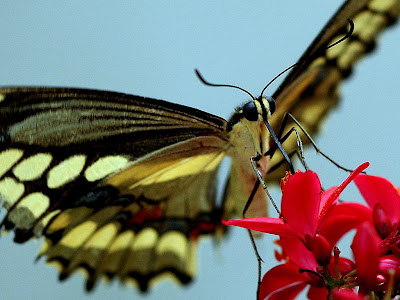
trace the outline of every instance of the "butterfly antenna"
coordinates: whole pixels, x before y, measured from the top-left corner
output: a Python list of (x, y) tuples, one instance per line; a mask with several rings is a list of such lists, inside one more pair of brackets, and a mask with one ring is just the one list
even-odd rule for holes
[[(353, 34), (354, 30), (354, 22), (351, 20), (353, 19), (348, 18), (347, 20), (350, 26), (350, 28), (346, 35), (337, 41), (330, 45), (325, 48), (325, 50), (326, 50), (335, 46), (347, 39)], [(275, 80), (288, 71), (294, 67), (297, 66), (297, 63), (295, 63), (284, 70), (274, 77), (263, 89), (260, 95), (262, 96), (265, 91)], [(315, 55), (312, 55), (307, 58), (308, 59), (309, 59), (313, 57)]]
[(352, 19), (348, 18), (347, 20), (350, 26), (350, 28), (346, 35), (337, 41), (330, 45), (324, 50), (326, 50), (334, 46), (335, 46), (340, 43), (347, 39), (353, 34), (354, 30), (354, 21), (353, 23)]
[(288, 71), (297, 65), (297, 63), (294, 64), (288, 67), (284, 70), (282, 71), (271, 80), (263, 89), (260, 95), (261, 95), (261, 98), (264, 92), (275, 80)]
[(229, 87), (238, 89), (246, 93), (254, 100), (256, 100), (254, 96), (248, 91), (238, 86), (226, 84), (219, 84), (211, 83), (205, 80), (203, 76), (202, 76), (198, 70), (199, 69), (195, 69), (195, 72), (200, 81), (204, 84), (209, 86), (220, 87)]

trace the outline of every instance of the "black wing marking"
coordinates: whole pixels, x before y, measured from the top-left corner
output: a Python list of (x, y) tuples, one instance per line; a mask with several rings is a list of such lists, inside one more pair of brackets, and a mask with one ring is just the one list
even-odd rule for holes
[(138, 157), (172, 144), (198, 136), (218, 136), (225, 140), (226, 121), (220, 118), (193, 108), (171, 103), (165, 101), (119, 93), (93, 90), (61, 88), (1, 88), (0, 93), (3, 99), (0, 103), (0, 112), (2, 116), (0, 141), (5, 145), (11, 144), (15, 146), (21, 145), (35, 148), (56, 150), (67, 146), (69, 151), (99, 153), (103, 155), (110, 154), (126, 154), (132, 157)]

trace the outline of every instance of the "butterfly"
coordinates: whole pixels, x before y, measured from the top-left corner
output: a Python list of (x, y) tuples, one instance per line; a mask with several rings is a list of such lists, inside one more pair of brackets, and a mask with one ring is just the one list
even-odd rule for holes
[[(262, 126), (244, 125), (248, 121), (240, 108), (228, 122), (223, 119), (195, 109), (159, 100), (111, 92), (62, 88), (18, 88), (1, 88), (0, 107), (1, 118), (0, 137), (0, 196), (8, 212), (2, 223), (3, 228), (14, 231), (16, 242), (23, 242), (35, 236), (45, 236), (45, 242), (40, 254), (59, 264), (61, 279), (66, 278), (81, 266), (89, 273), (87, 288), (91, 289), (101, 276), (117, 277), (123, 280), (135, 279), (144, 291), (155, 277), (165, 272), (171, 272), (183, 283), (190, 281), (194, 274), (196, 237), (221, 230), (220, 220), (240, 213), (257, 179), (249, 163), (249, 157), (258, 152), (263, 153), (270, 148), (267, 131), (246, 134), (246, 128), (266, 129)], [(284, 113), (290, 111), (310, 133), (316, 132), (321, 119), (337, 102), (337, 85), (350, 74), (353, 63), (371, 48), (376, 35), (384, 25), (389, 25), (397, 15), (391, 13), (392, 7), (373, 7), (380, 1), (348, 1), (328, 23), (273, 95), (277, 108), (268, 118), (272, 127), (278, 131)], [(232, 156), (232, 165), (223, 206), (217, 207), (214, 199), (216, 175), (219, 164), (225, 155)], [(250, 208), (249, 215), (266, 214), (264, 192), (259, 190)], [(326, 47), (346, 33), (348, 16), (354, 19), (355, 32), (352, 38), (326, 51)], [(263, 166), (270, 168), (283, 159), (277, 154)], [(284, 142), (288, 154), (297, 146), (293, 139)], [(273, 180), (281, 175), (277, 169), (277, 174), (268, 174), (267, 179)], [(265, 137), (260, 145), (254, 142), (260, 134)], [(264, 105), (271, 114), (270, 103)], [(376, 21), (381, 25), (372, 28)]]

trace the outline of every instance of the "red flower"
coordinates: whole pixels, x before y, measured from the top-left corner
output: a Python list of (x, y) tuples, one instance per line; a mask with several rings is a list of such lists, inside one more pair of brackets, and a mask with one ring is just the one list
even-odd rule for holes
[(311, 171), (299, 172), (289, 176), (282, 181), (282, 187), (281, 218), (261, 217), (224, 221), (224, 225), (234, 225), (262, 232), (278, 235), (282, 237), (295, 237), (301, 241), (307, 248), (315, 254), (317, 260), (324, 261), (339, 238), (347, 232), (369, 218), (370, 214), (368, 208), (360, 204), (354, 203), (337, 203), (340, 194), (349, 183), (362, 171), (368, 167), (369, 163), (364, 163), (351, 173), (347, 179), (338, 187), (334, 187), (322, 193), (321, 189), (321, 185), (317, 174)]
[(225, 225), (234, 225), (280, 236), (279, 244), (282, 248), (282, 252), (279, 256), (286, 259), (286, 263), (275, 267), (265, 274), (260, 287), (259, 299), (292, 299), (307, 285), (311, 286), (307, 296), (311, 299), (326, 299), (328, 294), (327, 285), (338, 288), (347, 282), (341, 280), (342, 276), (354, 269), (354, 265), (351, 261), (339, 257), (339, 250), (334, 254), (336, 259), (332, 260), (331, 252), (339, 238), (347, 232), (365, 221), (372, 220), (369, 208), (363, 205), (355, 203), (337, 203), (340, 194), (349, 183), (370, 164), (364, 163), (355, 170), (349, 176), (341, 185), (322, 192), (320, 182), (316, 173), (311, 171), (301, 172), (286, 176), (282, 181), (282, 191), (281, 214), (280, 218), (263, 217), (224, 221)]
[(396, 279), (400, 278), (400, 258), (394, 254), (380, 255), (380, 250), (382, 243), (382, 241), (375, 230), (373, 226), (370, 222), (365, 222), (361, 225), (360, 225), (355, 236), (351, 247), (353, 252), (356, 265), (357, 277), (357, 282), (360, 288), (360, 294), (364, 295), (368, 295), (370, 292), (383, 291), (387, 292), (393, 288), (394, 281), (389, 279)]
[(300, 240), (292, 237), (282, 237), (278, 243), (283, 245), (282, 249), (284, 254), (288, 255), (289, 251), (288, 261), (284, 264), (279, 265), (273, 268), (266, 273), (263, 278), (260, 286), (259, 299), (293, 299), (307, 286), (311, 286), (307, 294), (308, 298), (316, 300), (327, 299), (328, 293), (327, 285), (337, 286), (347, 283), (341, 278), (354, 269), (354, 263), (345, 258), (339, 257), (339, 252), (335, 255), (335, 259), (331, 260), (329, 265), (323, 266), (319, 265), (313, 256), (312, 252), (308, 250)]
[[(263, 299), (267, 298), (271, 300), (280, 299), (293, 299), (307, 286), (307, 282), (309, 278), (308, 274), (300, 273), (298, 265), (287, 263), (275, 267), (268, 271), (265, 275), (260, 286), (259, 299)], [(271, 278), (272, 280), (268, 280)]]
[(393, 184), (386, 179), (381, 177), (368, 175), (359, 175), (354, 180), (363, 197), (369, 206), (370, 213), (372, 217), (372, 221), (360, 227), (353, 242), (352, 247), (357, 269), (357, 281), (360, 285), (360, 291), (366, 294), (370, 291), (385, 291), (394, 287), (389, 285), (393, 285), (395, 280), (400, 279), (400, 190), (396, 188)]
[(372, 210), (373, 223), (378, 234), (383, 241), (381, 247), (381, 255), (388, 253), (392, 253), (398, 255), (400, 258), (400, 237), (399, 233), (400, 229), (400, 199), (399, 190), (390, 182), (386, 179), (381, 177), (368, 175), (359, 175), (354, 181), (366, 202)]
[(357, 281), (360, 287), (360, 294), (367, 294), (371, 291), (374, 291), (377, 285), (377, 273), (379, 262), (379, 252), (380, 240), (370, 222), (364, 222), (358, 229), (351, 246), (356, 264), (357, 274)]

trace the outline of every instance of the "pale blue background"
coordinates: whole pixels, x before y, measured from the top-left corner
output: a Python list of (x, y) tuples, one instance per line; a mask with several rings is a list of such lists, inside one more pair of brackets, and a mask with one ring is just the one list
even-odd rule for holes
[[(211, 88), (201, 84), (192, 70), (199, 67), (205, 77), (212, 81), (239, 85), (255, 94), (280, 71), (295, 62), (342, 1), (202, 1), (198, 4), (181, 1), (168, 2), (156, 1), (97, 1), (69, 1), (63, 4), (53, 1), (4, 1), (0, 2), (0, 85), (50, 85), (84, 87), (112, 90), (163, 99), (195, 107), (228, 118), (236, 106), (248, 99), (241, 91), (223, 88)], [(400, 65), (399, 55), (400, 41), (400, 28), (395, 28), (380, 38), (378, 50), (359, 65), (353, 77), (342, 87), (342, 104), (330, 116), (317, 140), (321, 148), (344, 165), (352, 168), (365, 161), (371, 161), (370, 173), (384, 175), (400, 186), (399, 159)], [(254, 299), (257, 273), (256, 264), (246, 232), (241, 229), (236, 229), (218, 245), (210, 239), (201, 242), (199, 248), (198, 278), (189, 286), (182, 288), (164, 280), (142, 299)], [(130, 287), (121, 287), (116, 281), (110, 286), (102, 284), (89, 296), (83, 292), (83, 279), (77, 274), (65, 283), (58, 283), (55, 269), (33, 261), (40, 244), (34, 241), (23, 246), (12, 244), (12, 235), (0, 238), (0, 299), (74, 299), (79, 298), (106, 299), (141, 298), (140, 293)], [(339, 183), (347, 176), (311, 151), (307, 151), (307, 159), (310, 166), (321, 173), (324, 188)], [(265, 270), (275, 263), (270, 241), (263, 240), (258, 244), (266, 262)], [(347, 200), (360, 199), (352, 187), (343, 197)], [(267, 93), (272, 94), (276, 84)]]

